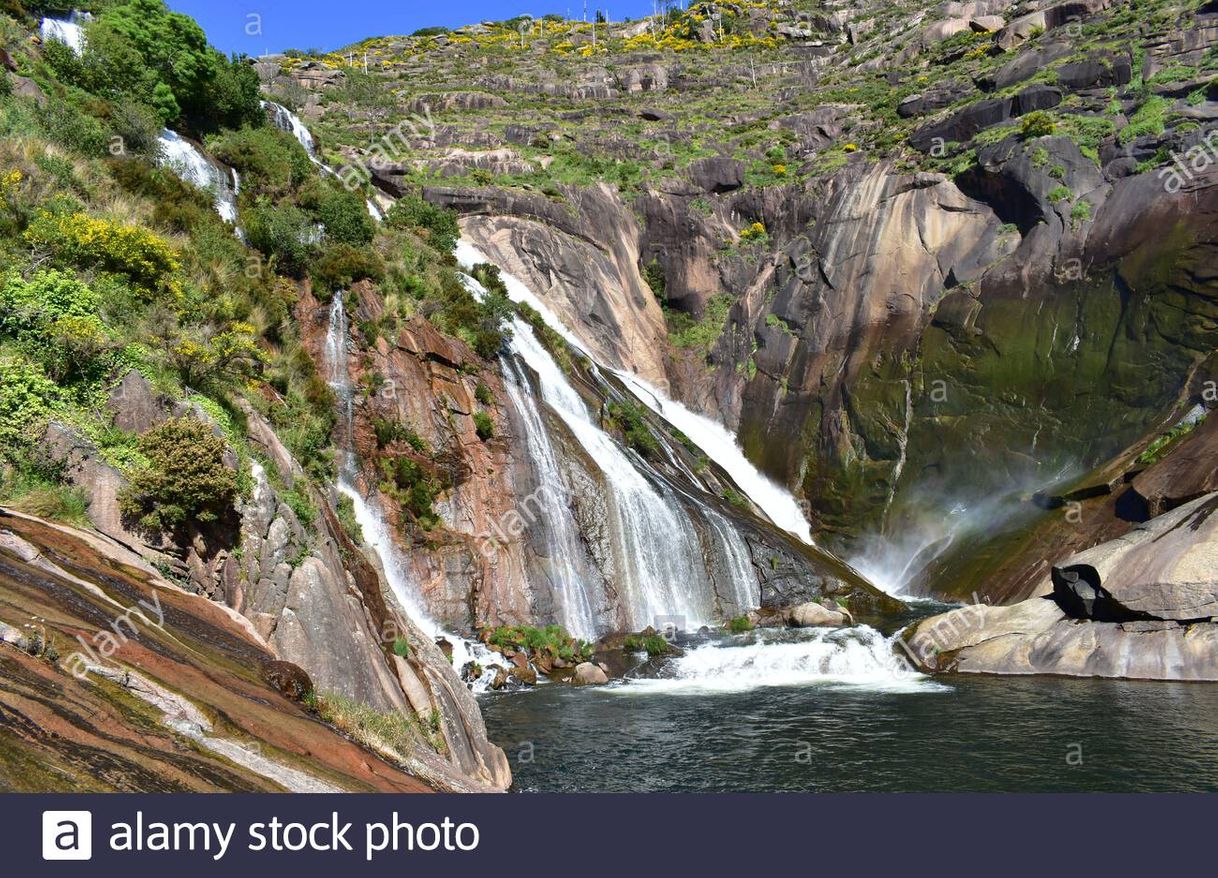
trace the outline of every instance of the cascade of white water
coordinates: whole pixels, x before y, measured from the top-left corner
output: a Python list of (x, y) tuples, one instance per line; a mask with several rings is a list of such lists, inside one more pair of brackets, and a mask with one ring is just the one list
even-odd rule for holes
[(715, 642), (692, 648), (668, 664), (664, 677), (632, 680), (629, 685), (611, 690), (625, 696), (657, 691), (673, 694), (700, 694), (710, 691), (743, 691), (761, 686), (794, 686), (816, 684), (841, 684), (888, 691), (939, 690), (946, 688), (915, 671), (894, 651), (893, 642), (874, 629), (863, 625), (847, 629), (814, 629), (796, 632), (771, 633), (764, 639), (756, 632), (724, 642)]
[(292, 134), (305, 150), (309, 157), (316, 161), (316, 146), (311, 133), (296, 114), (280, 104), (264, 100), (259, 103), (268, 113), (275, 127)]
[(753, 567), (749, 551), (738, 530), (725, 518), (713, 509), (706, 507), (703, 513), (721, 547), (722, 555), (725, 561), (734, 608), (732, 613), (741, 614), (759, 607), (761, 602), (760, 585)]
[(185, 181), (199, 189), (209, 192), (213, 195), (216, 210), (225, 221), (235, 225), (238, 218), (236, 190), (239, 186), (239, 178), (231, 170), (220, 165), (205, 155), (189, 141), (170, 129), (164, 129), (158, 139), (158, 164), (171, 170)]
[(526, 374), (516, 359), (504, 357), (503, 361), (507, 392), (524, 425), (526, 447), (540, 486), (540, 501), (545, 507), (545, 523), (547, 575), (554, 587), (558, 598), (558, 621), (574, 636), (593, 640), (598, 632), (592, 600), (583, 585), (590, 577), (578, 561), (585, 555), (572, 510), (572, 501), (559, 465), (559, 460), (543, 421)]
[[(810, 527), (797, 500), (787, 491), (766, 478), (747, 458), (729, 431), (721, 425), (668, 398), (660, 391), (630, 373), (612, 370), (636, 397), (676, 429), (682, 432), (712, 460), (726, 471), (741, 489), (772, 522), (807, 543), (812, 544)], [(511, 301), (526, 303), (536, 310), (550, 327), (556, 331), (568, 342), (595, 362), (581, 341), (535, 293), (511, 274), (500, 271)], [(467, 269), (489, 260), (470, 242), (461, 240), (456, 251), (458, 262)]]
[(584, 401), (568, 381), (565, 374), (533, 334), (532, 328), (520, 318), (513, 318), (510, 348), (538, 377), (543, 401), (556, 413), (604, 475), (609, 494), (610, 529), (617, 576), (630, 626), (636, 630), (673, 616), (691, 626), (710, 621), (715, 615), (712, 585), (705, 564), (696, 528), (681, 503), (664, 488), (656, 486), (642, 475), (628, 454), (594, 421)]
[(676, 429), (682, 432), (712, 460), (726, 471), (739, 487), (774, 524), (809, 544), (813, 543), (809, 524), (800, 505), (793, 495), (764, 476), (747, 458), (732, 434), (721, 424), (690, 410), (680, 403), (666, 397), (662, 392), (631, 373), (618, 370), (611, 370), (636, 397)]
[[(271, 121), (277, 128), (293, 135), (305, 150), (311, 160), (325, 175), (337, 178), (341, 175), (320, 160), (317, 154), (316, 143), (311, 133), (297, 115), (282, 105), (274, 102), (263, 100), (260, 105), (266, 110)], [(367, 198), (365, 202), (368, 213), (376, 222), (382, 222), (385, 217), (384, 212), (374, 199)]]
[[(337, 483), (338, 490), (352, 501), (354, 514), (367, 544), (376, 554), (390, 589), (405, 612), (422, 630), (426, 636), (445, 639), (451, 644), (453, 665), (459, 672), (471, 661), (483, 666), (508, 664), (503, 657), (487, 649), (484, 645), (447, 632), (429, 615), (420, 599), (421, 590), (410, 574), (410, 569), (392, 536), (388, 522), (379, 508), (359, 491), (355, 484), (355, 459), (352, 449), (354, 410), (354, 388), (348, 364), (349, 324), (344, 305), (344, 292), (335, 292), (330, 308), (328, 329), (323, 348), (323, 359), (328, 384), (336, 395), (343, 418), (346, 438), (342, 444)], [(475, 692), (487, 692), (494, 675), (484, 674), (472, 684)]]
[(70, 47), (77, 56), (83, 56), (86, 41), (82, 25), (92, 19), (92, 15), (74, 10), (67, 20), (44, 18), (40, 24), (40, 34), (43, 42), (54, 41), (62, 43)]

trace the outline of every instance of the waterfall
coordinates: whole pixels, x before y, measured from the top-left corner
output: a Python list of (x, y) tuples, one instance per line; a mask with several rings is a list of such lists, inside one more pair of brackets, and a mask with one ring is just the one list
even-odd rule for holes
[(512, 353), (537, 375), (543, 401), (562, 421), (603, 474), (609, 494), (609, 528), (618, 583), (629, 626), (637, 630), (671, 618), (685, 623), (679, 627), (694, 626), (713, 620), (715, 616), (713, 589), (704, 561), (698, 533), (687, 511), (669, 490), (646, 479), (626, 452), (594, 422), (582, 397), (569, 383), (564, 373), (535, 336), (531, 327), (518, 317), (513, 319), (510, 345)]
[(40, 24), (40, 34), (43, 42), (52, 41), (59, 42), (70, 47), (76, 56), (83, 56), (86, 41), (83, 28), (83, 24), (91, 20), (92, 16), (88, 13), (73, 11), (67, 20), (44, 18)]
[[(662, 392), (630, 373), (611, 370), (639, 400), (676, 429), (683, 433), (713, 461), (725, 470), (745, 494), (775, 525), (791, 533), (806, 543), (812, 544), (810, 527), (799, 503), (790, 493), (763, 476), (747, 458), (729, 431), (721, 425), (664, 396)], [(511, 301), (527, 304), (538, 312), (549, 326), (559, 333), (567, 342), (594, 361), (580, 339), (566, 327), (553, 311), (521, 281), (508, 273), (500, 271)], [(468, 269), (476, 264), (490, 261), (470, 242), (463, 240), (458, 243), (456, 254), (459, 263)]]
[[(759, 586), (744, 541), (728, 520), (693, 496), (654, 476), (637, 457), (623, 449), (594, 419), (586, 403), (525, 321), (517, 317), (512, 320), (507, 370), (518, 378), (508, 389), (522, 421), (530, 460), (543, 484), (558, 487), (547, 523), (554, 552), (565, 552), (568, 561), (582, 556), (578, 526), (569, 513), (571, 503), (551, 440), (534, 402), (527, 398), (528, 383), (521, 365), (536, 375), (542, 403), (559, 418), (603, 476), (608, 517), (606, 531), (613, 567), (606, 572), (614, 582), (617, 601), (627, 626), (634, 630), (671, 624), (686, 630), (712, 621), (727, 609), (739, 613), (759, 605)], [(592, 608), (614, 604), (614, 596), (599, 592), (589, 593), (596, 578), (580, 577), (578, 569), (559, 570), (559, 575), (580, 578), (561, 583), (562, 615), (580, 631), (591, 623)], [(478, 297), (487, 292), (468, 276), (464, 281)], [(716, 586), (715, 577), (721, 573), (731, 579)], [(705, 527), (699, 529), (693, 516), (701, 517)]]
[[(271, 101), (263, 100), (259, 102), (274, 126), (293, 135), (305, 150), (312, 162), (326, 175), (337, 178), (339, 174), (320, 160), (317, 154), (316, 143), (311, 133), (297, 115), (282, 105)], [(370, 216), (378, 223), (384, 221), (385, 213), (373, 199), (365, 198), (366, 208)]]
[(670, 661), (659, 678), (635, 679), (610, 691), (626, 696), (654, 692), (697, 695), (709, 692), (744, 691), (761, 686), (796, 686), (822, 684), (848, 685), (885, 691), (923, 691), (947, 688), (914, 671), (895, 653), (892, 641), (874, 629), (864, 625), (846, 629), (819, 629), (782, 633), (766, 632), (765, 640), (757, 632), (690, 648), (682, 655)]
[[(328, 330), (323, 347), (323, 364), (326, 369), (327, 382), (337, 397), (345, 428), (338, 469), (337, 490), (352, 501), (354, 514), (367, 544), (377, 555), (389, 588), (403, 610), (425, 635), (434, 639), (443, 638), (452, 644), (452, 663), (458, 673), (469, 663), (507, 667), (510, 663), (481, 644), (447, 632), (429, 615), (420, 599), (420, 589), (411, 576), (409, 566), (393, 538), (390, 526), (381, 510), (359, 491), (355, 483), (356, 463), (353, 448), (354, 388), (349, 369), (349, 324), (344, 305), (344, 291), (335, 292), (329, 312)], [(485, 673), (471, 686), (476, 693), (488, 691), (494, 675)]]
[(598, 628), (592, 600), (582, 586), (591, 577), (585, 566), (578, 563), (586, 555), (572, 511), (573, 502), (559, 466), (558, 456), (545, 427), (527, 376), (516, 359), (504, 357), (503, 362), (507, 393), (524, 426), (526, 448), (537, 476), (545, 512), (544, 532), (546, 547), (547, 574), (559, 597), (558, 621), (572, 635), (583, 638), (595, 638)]
[[(641, 460), (626, 451), (593, 420), (585, 402), (524, 319), (513, 318), (507, 371), (523, 376), (516, 362), (535, 373), (543, 402), (560, 419), (602, 475), (608, 492), (608, 536), (614, 568), (605, 572), (613, 581), (626, 626), (637, 630), (673, 623), (686, 630), (726, 615), (741, 614), (760, 605), (760, 588), (747, 545), (733, 524), (701, 499), (654, 475)], [(517, 389), (530, 385), (520, 379), (508, 390), (524, 424), (525, 443), (541, 482), (563, 487), (557, 458), (541, 417), (530, 414), (537, 406)], [(569, 586), (559, 588), (564, 605), (559, 614), (575, 625), (587, 625), (587, 609), (614, 604), (614, 597), (591, 587), (590, 578), (581, 576), (579, 589)], [(570, 515), (571, 499), (559, 494), (552, 516), (547, 516), (548, 537), (555, 553), (563, 544), (579, 549), (579, 527)], [(468, 244), (458, 245), (458, 261), (470, 265), (481, 260)], [(476, 296), (486, 296), (486, 290), (466, 275), (465, 283)], [(559, 576), (579, 576), (579, 570), (559, 570)]]
[(305, 150), (309, 157), (317, 163), (316, 148), (315, 143), (311, 133), (296, 114), (278, 103), (262, 100), (260, 104), (276, 127), (293, 135)]
[(236, 225), (238, 217), (236, 196), (240, 183), (236, 173), (209, 158), (196, 146), (170, 129), (164, 129), (158, 139), (158, 164), (171, 170), (185, 181), (196, 187), (213, 195), (216, 210), (225, 221)]
[(624, 371), (611, 370), (636, 397), (676, 429), (685, 435), (713, 461), (725, 470), (741, 490), (766, 516), (773, 524), (792, 534), (807, 544), (813, 543), (809, 524), (799, 503), (792, 494), (765, 477), (747, 458), (732, 434), (721, 424), (691, 411), (682, 404), (667, 398), (664, 394), (635, 375)]

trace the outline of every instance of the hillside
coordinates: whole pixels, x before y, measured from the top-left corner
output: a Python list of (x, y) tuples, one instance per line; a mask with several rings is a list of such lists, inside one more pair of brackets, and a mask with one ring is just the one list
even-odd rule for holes
[(983, 562), (957, 582), (936, 580), (940, 593), (1024, 595), (1044, 568), (1045, 540), (1062, 550), (1120, 532), (1120, 520), (1062, 535), (1027, 499), (1034, 493), (1065, 494), (1094, 480), (1092, 469), (1137, 456), (1202, 399), (1213, 373), (1213, 222), (1218, 11), (1209, 4), (1163, 0), (1088, 3), (695, 3), (656, 22), (591, 23), (522, 19), (404, 37), (379, 37), (320, 58), (296, 53), (257, 66), (265, 85), (307, 117), (329, 162), (387, 194), (414, 193), (463, 213), (462, 229), (488, 256), (528, 281), (603, 360), (629, 369), (733, 427), (752, 460), (807, 503), (814, 533), (861, 564), (888, 553), (868, 574), (893, 577), (920, 555), (968, 535), (1014, 539), (988, 555), (1010, 563), (998, 575)]

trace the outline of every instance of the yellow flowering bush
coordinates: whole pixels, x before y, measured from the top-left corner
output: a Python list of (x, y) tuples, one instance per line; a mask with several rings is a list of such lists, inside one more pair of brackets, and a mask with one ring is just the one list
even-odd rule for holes
[(163, 288), (181, 265), (170, 243), (143, 227), (125, 225), (105, 219), (92, 217), (84, 213), (51, 213), (43, 211), (39, 214), (23, 236), (29, 245), (47, 249), (63, 262), (100, 268), (130, 277), (133, 281), (151, 288)]

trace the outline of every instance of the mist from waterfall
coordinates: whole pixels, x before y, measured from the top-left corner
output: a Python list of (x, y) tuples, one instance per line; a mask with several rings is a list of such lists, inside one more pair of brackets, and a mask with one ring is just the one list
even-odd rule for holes
[(970, 541), (987, 539), (1038, 511), (1029, 498), (1038, 491), (1051, 493), (1053, 486), (1065, 483), (1086, 470), (1077, 460), (1055, 461), (1032, 461), (1025, 472), (1003, 476), (1002, 483), (949, 490), (940, 486), (925, 484), (905, 489), (899, 507), (889, 508), (882, 530), (862, 536), (847, 559), (850, 564), (876, 586), (891, 595), (903, 599), (925, 592), (925, 578), (940, 564)]

